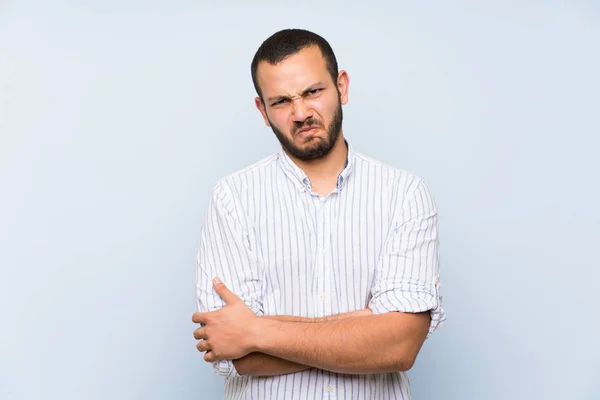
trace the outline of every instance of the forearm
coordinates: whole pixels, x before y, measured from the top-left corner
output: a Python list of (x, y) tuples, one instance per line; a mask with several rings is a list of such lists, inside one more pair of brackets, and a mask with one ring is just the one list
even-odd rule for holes
[[(276, 357), (272, 355), (255, 352), (241, 358), (233, 361), (235, 368), (240, 375), (259, 376), (272, 376), (288, 374), (302, 371), (311, 368), (311, 366)], [(263, 318), (285, 322), (311, 323), (338, 320), (359, 316), (372, 315), (371, 311), (367, 308), (362, 310), (319, 318), (307, 318), (292, 316), (278, 315), (260, 317)]]
[(266, 354), (255, 352), (247, 355), (239, 359), (232, 361), (237, 371), (240, 375), (251, 376), (272, 376), (283, 375), (303, 371), (312, 367), (305, 365)]
[(381, 315), (363, 316), (309, 324), (265, 319), (260, 322), (260, 335), (256, 346), (258, 351), (301, 364), (339, 373), (360, 374), (391, 372), (410, 369), (426, 335), (429, 315), (417, 314), (390, 313)]
[(367, 316), (372, 314), (371, 310), (367, 308), (364, 309), (346, 313), (337, 314), (329, 316), (313, 318), (293, 316), (281, 315), (263, 316), (263, 318), (287, 322), (306, 322), (310, 323), (332, 321), (339, 320), (352, 317)]

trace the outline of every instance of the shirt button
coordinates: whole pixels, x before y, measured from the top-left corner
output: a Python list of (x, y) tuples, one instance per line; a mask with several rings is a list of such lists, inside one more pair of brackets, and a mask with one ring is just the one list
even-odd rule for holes
[(330, 392), (332, 392), (333, 391), (333, 387), (330, 385), (327, 386), (327, 391)]
[(324, 295), (320, 295), (319, 298), (322, 302), (323, 301), (325, 300), (325, 296)]
[(321, 251), (322, 255), (325, 256), (328, 254), (327, 250), (326, 248), (322, 248)]

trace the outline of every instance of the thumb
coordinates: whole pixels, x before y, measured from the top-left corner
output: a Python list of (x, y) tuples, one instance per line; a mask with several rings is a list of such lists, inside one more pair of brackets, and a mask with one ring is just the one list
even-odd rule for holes
[(236, 301), (240, 300), (238, 296), (237, 296), (227, 288), (225, 284), (216, 276), (213, 280), (213, 284), (216, 292), (228, 305)]

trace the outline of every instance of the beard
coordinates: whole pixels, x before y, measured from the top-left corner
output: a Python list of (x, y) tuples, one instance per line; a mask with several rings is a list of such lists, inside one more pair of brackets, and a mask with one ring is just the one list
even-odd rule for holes
[[(302, 147), (295, 144), (291, 138), (290, 138), (280, 130), (269, 120), (272, 129), (284, 150), (294, 157), (303, 161), (308, 161), (317, 159), (326, 156), (333, 148), (341, 132), (343, 118), (342, 105), (338, 100), (338, 106), (333, 115), (332, 120), (327, 129), (327, 133), (326, 138), (322, 138), (312, 139)], [(309, 118), (298, 125), (296, 123), (292, 132), (292, 136), (301, 129), (313, 126), (316, 127), (323, 127), (322, 121), (313, 118)]]

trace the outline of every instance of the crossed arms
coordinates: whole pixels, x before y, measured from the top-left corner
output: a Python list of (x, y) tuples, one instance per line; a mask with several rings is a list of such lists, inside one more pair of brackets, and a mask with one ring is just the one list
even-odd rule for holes
[[(268, 354), (255, 352), (236, 360), (232, 361), (239, 375), (266, 376), (280, 375), (298, 372), (311, 368), (311, 366), (291, 361)], [(286, 322), (307, 323), (327, 322), (354, 317), (372, 315), (371, 310), (365, 309), (353, 312), (315, 319), (289, 316), (266, 316), (265, 318)]]
[(393, 312), (379, 315), (369, 315), (370, 311), (362, 310), (337, 317), (317, 320), (297, 320), (293, 317), (258, 317), (239, 297), (234, 294), (218, 279), (214, 284), (215, 291), (225, 300), (226, 305), (218, 311), (193, 313), (193, 322), (204, 324), (194, 332), (194, 337), (200, 341), (196, 347), (201, 351), (206, 351), (205, 360), (211, 362), (232, 359), (239, 375), (277, 375), (296, 372), (313, 367), (340, 373), (363, 374), (410, 370), (428, 332), (430, 320), (429, 313), (410, 314)]
[[(421, 249), (434, 247), (433, 254), (437, 254), (437, 215), (434, 209), (412, 204), (429, 193), (423, 185), (418, 185), (406, 204), (409, 213), (390, 235), (384, 246), (383, 255), (378, 265), (368, 308), (351, 313), (316, 319), (308, 319), (292, 316), (262, 316), (261, 284), (264, 277), (260, 260), (255, 253), (257, 246), (251, 230), (244, 229), (244, 221), (236, 214), (226, 185), (215, 188), (203, 228), (199, 252), (196, 284), (199, 312), (193, 314), (193, 321), (202, 325), (194, 333), (198, 350), (206, 352), (204, 361), (215, 363), (228, 363), (231, 369), (241, 375), (279, 375), (301, 371), (313, 367), (340, 373), (359, 374), (405, 371), (411, 368), (425, 339), (443, 319), (437, 288), (437, 257), (421, 257)], [(412, 277), (404, 271), (402, 280), (393, 279), (399, 260), (411, 260)], [(223, 276), (231, 287), (231, 292), (221, 281), (211, 282), (214, 276)]]

